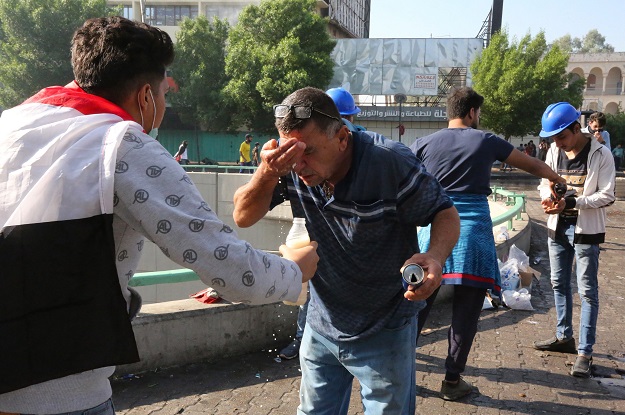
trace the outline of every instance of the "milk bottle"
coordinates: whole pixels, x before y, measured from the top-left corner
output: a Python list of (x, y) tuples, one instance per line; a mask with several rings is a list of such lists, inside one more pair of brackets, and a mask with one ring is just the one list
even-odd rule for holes
[[(301, 248), (310, 244), (310, 239), (305, 225), (306, 223), (305, 218), (293, 218), (293, 224), (286, 238), (286, 246), (290, 248)], [(307, 301), (308, 282), (304, 282), (302, 285), (302, 289), (296, 302), (284, 301), (284, 304), (297, 306), (302, 305)]]

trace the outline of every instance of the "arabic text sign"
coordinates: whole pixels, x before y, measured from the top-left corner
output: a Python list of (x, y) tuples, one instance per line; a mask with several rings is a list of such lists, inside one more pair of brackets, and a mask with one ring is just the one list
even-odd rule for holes
[[(401, 117), (402, 121), (443, 121), (447, 120), (446, 107), (409, 107), (403, 106), (401, 113)], [(361, 112), (355, 116), (357, 120), (384, 120), (399, 119), (400, 112), (398, 107), (376, 106), (360, 106)]]

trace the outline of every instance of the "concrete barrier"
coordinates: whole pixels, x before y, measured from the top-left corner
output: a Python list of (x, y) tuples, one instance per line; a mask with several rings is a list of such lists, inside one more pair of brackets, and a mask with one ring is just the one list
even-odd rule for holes
[(216, 360), (260, 350), (284, 347), (294, 334), (298, 308), (279, 303), (259, 306), (248, 306), (241, 304), (222, 303), (206, 305), (194, 300), (188, 299), (147, 305), (133, 322), (133, 328), (141, 359), (138, 363), (118, 367), (117, 373), (135, 373), (154, 369), (158, 367), (167, 367), (205, 360)]

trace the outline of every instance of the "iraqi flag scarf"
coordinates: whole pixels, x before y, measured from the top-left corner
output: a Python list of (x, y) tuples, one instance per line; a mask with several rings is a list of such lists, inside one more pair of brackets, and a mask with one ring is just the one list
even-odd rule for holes
[(4, 111), (0, 119), (0, 374), (0, 394), (45, 381), (101, 367), (134, 362), (139, 360), (125, 301), (122, 295), (115, 265), (115, 250), (112, 228), (114, 195), (113, 186), (117, 148), (128, 129), (141, 130), (125, 111), (108, 101), (84, 92), (74, 83), (64, 87), (46, 88), (18, 107)]

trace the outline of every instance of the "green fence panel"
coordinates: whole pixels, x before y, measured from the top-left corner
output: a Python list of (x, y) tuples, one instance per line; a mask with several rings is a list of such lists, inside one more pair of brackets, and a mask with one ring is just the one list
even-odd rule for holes
[[(172, 155), (176, 153), (183, 140), (187, 140), (188, 144), (188, 153), (189, 159), (193, 162), (201, 161), (205, 158), (217, 162), (226, 162), (235, 163), (239, 161), (239, 149), (242, 142), (244, 141), (245, 133), (230, 134), (224, 133), (210, 133), (201, 131), (185, 130), (159, 130), (158, 140)], [(250, 147), (253, 148), (256, 141), (262, 145), (271, 138), (277, 138), (277, 136), (259, 135), (252, 132), (254, 136)]]

